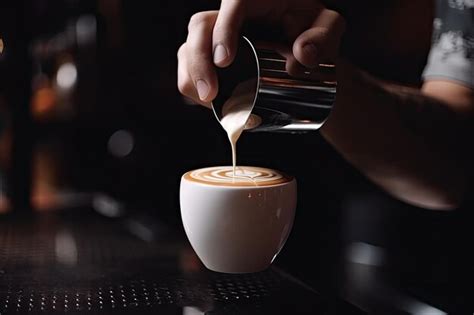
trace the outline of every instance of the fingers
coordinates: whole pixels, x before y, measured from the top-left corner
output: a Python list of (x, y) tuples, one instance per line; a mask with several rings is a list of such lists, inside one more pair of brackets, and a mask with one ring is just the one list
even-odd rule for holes
[(188, 102), (192, 103), (199, 104), (210, 107), (210, 103), (205, 102), (201, 101), (194, 85), (193, 81), (190, 76), (188, 70), (186, 54), (187, 54), (186, 49), (186, 44), (183, 44), (178, 50), (178, 88), (179, 92), (185, 96)]
[(221, 67), (225, 67), (231, 64), (235, 57), (238, 43), (239, 32), (244, 16), (243, 0), (223, 0), (219, 11), (214, 11), (200, 12), (192, 16), (188, 26), (188, 36), (186, 42), (178, 51), (178, 87), (181, 93), (191, 98), (196, 102), (207, 106), (217, 96), (218, 85), (215, 65)]
[[(188, 28), (189, 28), (188, 35), (185, 46), (181, 53), (181, 58), (185, 60), (185, 64), (180, 65), (187, 68), (188, 75), (198, 95), (198, 99), (202, 102), (209, 102), (216, 97), (218, 87), (217, 78), (212, 57), (212, 33), (217, 17), (218, 11), (208, 11), (206, 12), (200, 12), (192, 16)], [(184, 76), (186, 70), (181, 70)], [(184, 86), (189, 84), (186, 82), (182, 83)]]
[(195, 86), (188, 71), (187, 62), (188, 64), (187, 56), (188, 54), (186, 48), (186, 43), (179, 48), (177, 55), (178, 57), (178, 78), (177, 82), (178, 88), (181, 94), (182, 94), (193, 102), (210, 108), (211, 106), (210, 102), (205, 102), (201, 101), (198, 94)]
[(215, 64), (220, 67), (225, 67), (231, 64), (235, 57), (239, 38), (240, 30), (244, 17), (244, 0), (222, 0), (219, 12), (213, 32), (213, 60)]
[(345, 22), (341, 15), (334, 11), (326, 9), (322, 9), (313, 24), (311, 28), (305, 31), (297, 37), (293, 45), (293, 53), (297, 61), (308, 68), (314, 68), (320, 63), (335, 60), (339, 47), (340, 41), (345, 29)]
[(289, 75), (296, 78), (313, 80), (324, 81), (336, 81), (336, 75), (333, 67), (329, 66), (320, 66), (309, 69), (298, 62), (294, 56), (291, 54), (286, 57), (286, 70)]
[(285, 69), (290, 76), (298, 78), (302, 78), (307, 76), (308, 70), (308, 69), (299, 63), (293, 55), (292, 51), (289, 49), (285, 47), (279, 47), (274, 50), (280, 55), (285, 58)]
[(288, 74), (292, 77), (297, 78), (308, 80), (321, 81), (326, 81), (331, 82), (336, 80), (335, 66), (330, 64), (326, 65), (320, 65), (316, 67), (310, 68), (303, 66), (295, 57), (291, 49), (284, 46), (276, 46), (272, 48), (280, 55), (285, 58), (285, 69)]

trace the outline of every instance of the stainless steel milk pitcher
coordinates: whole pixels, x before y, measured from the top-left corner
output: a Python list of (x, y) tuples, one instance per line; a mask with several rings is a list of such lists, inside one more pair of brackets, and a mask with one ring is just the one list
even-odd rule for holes
[(236, 58), (230, 66), (217, 69), (219, 89), (218, 94), (212, 103), (214, 112), (219, 122), (223, 116), (222, 112), (227, 102), (234, 102), (236, 98), (241, 98), (253, 103), (252, 113), (246, 127), (246, 131), (297, 132), (305, 132), (317, 130), (323, 125), (331, 110), (336, 94), (335, 66), (331, 64), (321, 64), (314, 69), (309, 70), (296, 77), (289, 75), (286, 69), (286, 59), (276, 45), (260, 42), (253, 42), (243, 36), (239, 42)]

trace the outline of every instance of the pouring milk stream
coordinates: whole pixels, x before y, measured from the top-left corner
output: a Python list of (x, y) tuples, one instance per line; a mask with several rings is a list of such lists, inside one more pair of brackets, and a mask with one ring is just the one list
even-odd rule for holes
[(236, 144), (243, 131), (247, 129), (254, 131), (279, 131), (295, 133), (307, 132), (317, 130), (323, 125), (331, 110), (336, 94), (335, 67), (331, 65), (323, 65), (311, 71), (312, 75), (304, 78), (296, 78), (289, 75), (285, 70), (286, 58), (275, 49), (281, 45), (264, 43), (254, 46), (245, 36), (240, 39), (237, 54), (232, 64), (225, 68), (217, 68), (219, 87), (218, 93), (212, 104), (212, 110), (228, 136), (232, 149), (233, 177), (240, 176), (248, 178), (253, 176), (246, 172), (244, 168), (236, 170)]
[(252, 93), (241, 93), (249, 90), (247, 86), (251, 84), (254, 85), (256, 84), (255, 80), (250, 80), (239, 84), (234, 91), (235, 97), (232, 98), (225, 104), (222, 112), (223, 116), (219, 121), (223, 128), (226, 132), (231, 145), (232, 151), (233, 178), (236, 176), (236, 167), (237, 161), (236, 145), (238, 140), (244, 129), (248, 128), (247, 122), (252, 120), (249, 120), (253, 107), (255, 95)]

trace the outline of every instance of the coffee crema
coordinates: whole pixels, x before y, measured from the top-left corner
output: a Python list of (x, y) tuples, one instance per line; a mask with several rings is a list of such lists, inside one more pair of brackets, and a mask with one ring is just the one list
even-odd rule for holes
[(209, 167), (190, 171), (184, 174), (183, 177), (188, 180), (211, 185), (222, 186), (270, 186), (285, 183), (290, 181), (294, 178), (290, 176), (278, 171), (266, 168), (246, 166), (237, 166), (234, 177), (232, 166), (218, 166), (216, 167)]

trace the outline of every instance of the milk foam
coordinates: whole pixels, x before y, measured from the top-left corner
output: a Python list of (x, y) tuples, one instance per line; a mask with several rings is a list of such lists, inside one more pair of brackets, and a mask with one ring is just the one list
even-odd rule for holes
[(204, 168), (192, 171), (185, 174), (184, 177), (188, 179), (209, 184), (237, 186), (264, 186), (280, 184), (290, 181), (292, 178), (280, 172), (271, 169), (256, 167), (245, 166), (236, 168), (234, 176), (233, 166), (219, 166), (217, 167), (212, 167)]

